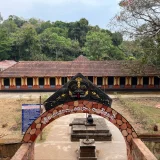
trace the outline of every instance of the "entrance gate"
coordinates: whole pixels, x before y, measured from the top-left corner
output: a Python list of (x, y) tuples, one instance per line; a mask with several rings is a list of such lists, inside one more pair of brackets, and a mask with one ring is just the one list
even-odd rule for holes
[(70, 114), (80, 113), (84, 113), (95, 114), (105, 118), (112, 123), (119, 129), (123, 136), (125, 140), (127, 148), (127, 155), (129, 160), (133, 159), (132, 158), (131, 151), (131, 143), (133, 138), (137, 138), (137, 135), (134, 129), (130, 123), (119, 113), (115, 110), (111, 108), (111, 104), (112, 102), (111, 98), (108, 96), (101, 90), (96, 86), (92, 84), (89, 80), (79, 73), (68, 82), (59, 90), (50, 97), (44, 102), (44, 107), (45, 105), (46, 112), (45, 112), (33, 122), (26, 132), (23, 138), (22, 142), (25, 143), (35, 142), (36, 138), (47, 125), (56, 119), (63, 116)]

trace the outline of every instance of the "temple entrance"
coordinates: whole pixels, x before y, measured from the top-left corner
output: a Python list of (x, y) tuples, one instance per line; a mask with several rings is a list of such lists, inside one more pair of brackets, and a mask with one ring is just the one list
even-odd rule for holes
[(108, 96), (96, 86), (94, 85), (86, 78), (81, 74), (77, 74), (76, 76), (71, 79), (72, 80), (68, 82), (59, 90), (45, 101), (44, 104), (46, 111), (39, 117), (33, 122), (26, 132), (23, 138), (23, 142), (35, 142), (35, 141), (37, 137), (45, 127), (53, 121), (59, 118), (69, 114), (81, 113), (85, 113), (94, 114), (102, 117), (106, 119), (116, 126), (119, 129), (123, 136), (126, 143), (127, 153), (128, 159), (131, 159), (131, 143), (132, 139), (137, 137), (137, 135), (134, 129), (128, 121), (119, 113), (113, 109), (111, 107), (112, 99)]

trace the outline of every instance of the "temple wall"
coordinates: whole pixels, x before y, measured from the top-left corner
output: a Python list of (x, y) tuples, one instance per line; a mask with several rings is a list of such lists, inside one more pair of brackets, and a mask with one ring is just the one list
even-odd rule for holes
[[(124, 90), (122, 89), (129, 90), (143, 90), (156, 89), (156, 90), (160, 89), (160, 82), (157, 84), (156, 85), (154, 81), (155, 77), (148, 77), (148, 84), (146, 85), (144, 85), (144, 77), (137, 77), (136, 85), (133, 85), (132, 77), (125, 77), (124, 76), (125, 80), (122, 85), (121, 78), (122, 77), (113, 77), (113, 83), (112, 85), (109, 81), (109, 77), (105, 76), (103, 77), (102, 78), (102, 86), (98, 86), (102, 88), (102, 89), (119, 90)], [(27, 77), (21, 77), (21, 86), (19, 87), (16, 86), (16, 77), (8, 77), (9, 81), (9, 85), (7, 86), (5, 86), (4, 78), (1, 78), (0, 83), (0, 90), (36, 90), (51, 90), (52, 89), (56, 90), (62, 87), (62, 77), (55, 77), (55, 85), (51, 87), (50, 81), (50, 77), (44, 77), (44, 86), (42, 87), (40, 87), (39, 81), (39, 77), (31, 77), (33, 80), (33, 86), (28, 87), (27, 81)], [(97, 77), (94, 76), (93, 79), (93, 84), (97, 85)], [(67, 80), (70, 80), (71, 78), (72, 77), (67, 77)]]
[(134, 138), (133, 140), (132, 138), (132, 144), (131, 151), (132, 159), (130, 160), (157, 160), (157, 159), (152, 153), (140, 139), (136, 138)]
[(21, 140), (9, 140), (1, 139), (0, 142), (0, 158), (1, 160), (6, 159), (10, 159), (20, 147), (21, 145)]
[(25, 143), (23, 144), (22, 144), (20, 148), (19, 148), (15, 154), (11, 159), (12, 160), (34, 160), (34, 143)]

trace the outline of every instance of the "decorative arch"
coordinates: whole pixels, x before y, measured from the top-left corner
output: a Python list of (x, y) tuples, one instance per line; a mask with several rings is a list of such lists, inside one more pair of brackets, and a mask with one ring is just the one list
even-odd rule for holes
[(131, 151), (131, 141), (133, 138), (137, 138), (137, 135), (134, 129), (130, 123), (119, 113), (115, 110), (111, 108), (112, 100), (110, 97), (91, 82), (80, 73), (79, 73), (75, 76), (60, 89), (46, 100), (44, 104), (46, 111), (39, 117), (33, 122), (26, 132), (23, 138), (22, 142), (26, 143), (35, 142), (36, 138), (47, 125), (56, 119), (63, 116), (70, 114), (80, 113), (84, 113), (95, 114), (105, 118), (115, 125), (120, 131), (122, 134), (125, 140), (127, 148), (127, 155), (129, 160), (133, 159), (132, 158)]
[(35, 142), (35, 141), (37, 137), (46, 126), (56, 119), (69, 114), (81, 113), (85, 113), (94, 114), (98, 115), (108, 120), (118, 128), (122, 134), (125, 140), (127, 148), (127, 153), (128, 159), (131, 159), (131, 142), (132, 138), (137, 138), (137, 135), (134, 129), (130, 123), (119, 113), (115, 110), (107, 106), (97, 102), (95, 102), (84, 100), (77, 100), (75, 101), (67, 102), (63, 104), (57, 106), (49, 110), (44, 113), (38, 118), (33, 122), (26, 132), (23, 138), (22, 142), (28, 143), (29, 142)]

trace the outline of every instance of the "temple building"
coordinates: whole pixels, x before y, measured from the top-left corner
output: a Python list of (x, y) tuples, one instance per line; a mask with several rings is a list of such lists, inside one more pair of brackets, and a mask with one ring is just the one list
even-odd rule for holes
[(16, 63), (10, 67), (0, 72), (0, 91), (19, 90), (31, 90), (29, 91), (36, 90), (56, 90), (63, 86), (66, 82), (70, 80), (72, 76), (76, 75), (77, 73), (81, 73), (89, 79), (92, 83), (105, 90), (147, 90), (145, 91), (152, 90), (160, 90), (160, 79), (159, 77), (160, 73), (155, 67), (147, 65), (143, 65), (137, 61), (126, 61), (122, 60), (120, 61), (116, 60), (102, 61), (91, 61), (82, 55), (72, 61), (20, 61)]

